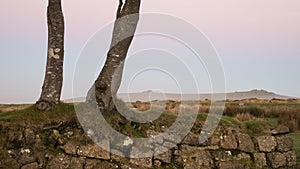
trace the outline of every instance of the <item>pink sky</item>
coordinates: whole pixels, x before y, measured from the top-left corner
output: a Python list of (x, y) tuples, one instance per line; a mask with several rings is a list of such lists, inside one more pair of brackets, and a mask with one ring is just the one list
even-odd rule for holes
[[(219, 53), (221, 59), (224, 63), (225, 72), (228, 76), (228, 90), (246, 90), (252, 88), (263, 88), (279, 92), (283, 94), (300, 96), (300, 90), (295, 87), (300, 85), (300, 79), (296, 78), (300, 69), (296, 63), (300, 62), (300, 0), (228, 0), (224, 1), (216, 0), (190, 0), (186, 1), (172, 0), (144, 0), (142, 3), (142, 12), (154, 12), (163, 13), (176, 16), (185, 20), (197, 27), (212, 41)], [(20, 58), (18, 51), (30, 60), (37, 63), (27, 75), (29, 79), (32, 78), (37, 79), (35, 83), (34, 87), (40, 88), (43, 76), (43, 72), (39, 74), (35, 73), (44, 69), (47, 30), (46, 23), (46, 12), (47, 0), (40, 1), (36, 0), (1, 0), (0, 5), (0, 19), (1, 23), (0, 32), (0, 49), (5, 56), (1, 56), (0, 67), (15, 67), (11, 64)], [(114, 19), (118, 0), (63, 0), (63, 6), (66, 23), (66, 76), (63, 97), (70, 97), (71, 73), (73, 70), (76, 58), (86, 41), (98, 30)], [(265, 76), (268, 77), (268, 72), (276, 72), (278, 68), (283, 69), (287, 69), (285, 73), (280, 72), (276, 73), (285, 78), (286, 84), (281, 84), (278, 86), (272, 84), (276, 83), (276, 77), (265, 83), (270, 85), (263, 84), (259, 81), (255, 83), (255, 74), (249, 76), (254, 78), (245, 83), (253, 83), (241, 86), (239, 79), (243, 75), (237, 73), (237, 69), (243, 72), (251, 72), (256, 70), (246, 66), (246, 62), (253, 64), (259, 63), (265, 65), (272, 61), (272, 65), (266, 69)], [(34, 101), (39, 94), (39, 91), (28, 90), (25, 86), (24, 95), (30, 95), (23, 100)], [(12, 83), (18, 83), (18, 81), (10, 79), (3, 83), (4, 87), (0, 92), (8, 91)], [(0, 101), (4, 101), (12, 94), (8, 93), (1, 96)], [(26, 70), (21, 64), (15, 68)], [(4, 74), (0, 74), (1, 78), (8, 77)], [(263, 65), (259, 73), (264, 73)], [(235, 67), (235, 65), (243, 65), (239, 67)], [(32, 71), (36, 74), (31, 75)], [(18, 73), (12, 73), (13, 76)]]
[[(230, 0), (223, 1), (211, 0), (210, 1), (198, 0), (181, 1), (175, 0), (166, 0), (162, 1), (158, 0), (144, 0), (142, 4), (142, 12), (156, 12), (170, 14), (184, 19), (198, 27), (213, 38), (222, 36), (226, 39), (230, 34), (230, 38), (241, 38), (246, 37), (246, 40), (255, 40), (262, 37), (272, 41), (276, 34), (282, 40), (292, 40), (296, 36), (300, 36), (299, 30), (300, 28), (300, 1), (296, 0)], [(102, 1), (92, 0), (88, 1), (80, 0), (63, 0), (63, 5), (66, 19), (67, 29), (67, 33), (72, 34), (72, 38), (85, 38), (92, 34), (105, 24), (113, 20), (118, 0), (108, 0)], [(47, 4), (47, 0), (41, 1), (32, 0), (20, 1), (14, 1), (2, 0), (0, 13), (1, 25), (1, 30), (8, 30), (12, 34), (20, 33), (19, 28), (23, 27), (33, 32), (39, 31), (41, 28), (45, 29), (45, 12)]]

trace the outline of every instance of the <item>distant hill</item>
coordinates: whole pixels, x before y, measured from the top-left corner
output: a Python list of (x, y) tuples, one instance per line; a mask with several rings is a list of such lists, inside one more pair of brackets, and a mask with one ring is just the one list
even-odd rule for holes
[[(224, 94), (220, 93), (210, 94), (187, 94), (167, 93), (160, 93), (153, 91), (150, 90), (148, 91), (136, 93), (122, 93), (118, 94), (118, 97), (127, 102), (143, 101), (164, 100), (200, 100), (211, 99), (213, 94), (215, 100), (220, 100), (222, 99)], [(225, 93), (226, 95), (226, 99), (233, 100), (239, 100), (256, 98), (257, 99), (264, 99), (268, 100), (273, 99), (292, 99), (293, 97), (286, 96), (277, 94), (272, 92), (269, 92), (265, 90), (250, 90), (252, 91), (233, 92), (229, 93)], [(78, 98), (74, 99), (77, 102), (81, 102), (86, 100), (83, 96), (82, 98)], [(73, 102), (73, 99), (68, 99), (69, 100), (64, 100), (64, 102)]]
[(294, 97), (285, 96), (263, 90), (253, 90), (249, 91), (241, 92), (227, 93), (227, 99), (233, 100), (237, 100), (253, 98), (262, 99), (268, 99), (266, 100), (273, 99), (291, 99)]
[[(164, 94), (151, 91), (145, 91), (147, 92), (135, 93), (129, 93), (131, 94), (122, 93), (118, 94), (119, 97), (125, 101), (129, 101), (133, 102), (138, 101), (142, 101), (163, 100), (203, 100), (208, 99), (210, 100), (213, 96), (215, 101), (216, 100), (221, 100), (223, 97), (224, 93), (206, 94), (184, 94), (168, 93), (164, 93)], [(226, 95), (226, 99), (233, 100), (251, 99), (252, 98), (261, 99), (265, 99), (269, 100), (274, 98), (279, 99), (291, 99), (292, 97), (280, 95), (270, 92), (263, 90), (250, 90), (252, 91), (235, 92), (229, 93), (225, 93)]]

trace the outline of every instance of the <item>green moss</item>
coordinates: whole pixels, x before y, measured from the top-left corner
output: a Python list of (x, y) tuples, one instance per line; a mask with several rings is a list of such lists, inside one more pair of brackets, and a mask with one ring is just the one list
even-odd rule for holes
[(247, 133), (252, 136), (259, 136), (265, 134), (264, 132), (265, 130), (269, 125), (266, 121), (247, 121), (243, 122), (241, 126), (242, 126), (242, 130), (246, 133)]

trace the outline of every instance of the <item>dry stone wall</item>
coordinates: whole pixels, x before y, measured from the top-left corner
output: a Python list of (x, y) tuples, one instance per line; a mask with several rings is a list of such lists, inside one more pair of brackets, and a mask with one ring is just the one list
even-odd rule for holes
[[(285, 135), (288, 131), (288, 127), (280, 126), (272, 130), (268, 134), (257, 136), (251, 136), (247, 133), (243, 133), (238, 126), (231, 126), (221, 125), (217, 128), (212, 137), (204, 143), (199, 146), (198, 141), (199, 133), (190, 132), (181, 143), (169, 150), (164, 147), (164, 145), (173, 144), (167, 140), (162, 140), (161, 144), (153, 145), (152, 150), (154, 153), (156, 149), (166, 149), (165, 153), (161, 154), (153, 154), (153, 158), (131, 159), (118, 156), (105, 150), (91, 142), (76, 122), (63, 122), (58, 124), (52, 124), (46, 127), (41, 128), (37, 128), (25, 126), (10, 126), (7, 124), (0, 124), (0, 131), (1, 135), (0, 168), (10, 168), (33, 169), (43, 168), (50, 169), (62, 169), (66, 168), (83, 169), (96, 169), (100, 168), (107, 169), (115, 168), (128, 169), (154, 168), (187, 169), (231, 169), (278, 168), (282, 169), (287, 168), (297, 168), (296, 163), (296, 155), (293, 149), (293, 140)], [(154, 129), (147, 131), (148, 136), (158, 133)], [(134, 151), (128, 143), (128, 151), (133, 154)], [(109, 148), (109, 142), (103, 143)]]

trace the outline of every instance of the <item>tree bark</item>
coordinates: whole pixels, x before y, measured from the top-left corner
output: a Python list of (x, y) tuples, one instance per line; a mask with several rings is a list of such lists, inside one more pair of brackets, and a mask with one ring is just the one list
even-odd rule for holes
[(54, 108), (60, 101), (61, 92), (62, 88), (63, 76), (63, 71), (64, 49), (64, 18), (62, 10), (61, 0), (49, 0), (48, 5), (47, 12), (48, 34), (48, 47), (47, 60), (45, 76), (41, 94), (39, 99), (36, 103), (36, 107), (41, 110), (45, 110), (48, 111)]
[(90, 89), (87, 95), (86, 101), (91, 104), (96, 104), (102, 111), (106, 112), (110, 112), (116, 110), (115, 105), (113, 101), (113, 97), (115, 97), (121, 83), (124, 61), (127, 55), (128, 51), (133, 39), (137, 26), (139, 18), (139, 13), (141, 0), (126, 0), (124, 5), (122, 0), (119, 0), (119, 4), (116, 16), (116, 20), (114, 24), (114, 28), (110, 48), (107, 54), (107, 58), (104, 66), (100, 74), (93, 85)]

